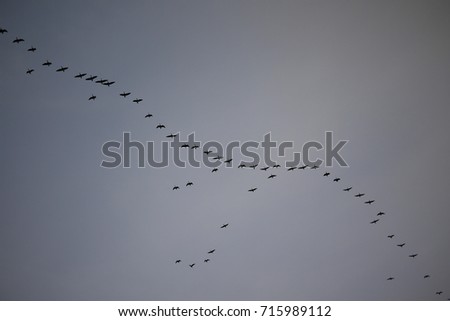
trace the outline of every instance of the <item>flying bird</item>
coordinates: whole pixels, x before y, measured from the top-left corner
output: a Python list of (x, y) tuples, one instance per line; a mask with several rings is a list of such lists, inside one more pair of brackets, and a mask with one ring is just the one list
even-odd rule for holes
[(424, 275), (424, 278), (430, 278), (430, 275), (426, 274), (428, 275)]
[(60, 68), (55, 71), (58, 72), (65, 72), (68, 68), (69, 67), (65, 67), (61, 66)]
[(174, 185), (173, 190), (178, 190), (179, 188), (179, 186), (175, 186)]
[(192, 269), (195, 265), (195, 263), (191, 264), (189, 265)]
[(125, 98), (131, 94), (131, 92), (124, 92), (119, 95)]
[(398, 247), (402, 247), (407, 243), (400, 243), (402, 244), (397, 244)]
[(386, 279), (388, 280), (394, 280), (394, 277), (390, 277), (388, 278)]
[(320, 168), (316, 165), (315, 164), (312, 168), (311, 166), (311, 169), (316, 169)]
[(139, 103), (143, 101), (143, 99), (134, 99), (133, 102), (138, 104)]
[(187, 184), (186, 182), (186, 186), (193, 186), (193, 183), (192, 182), (188, 182)]
[(304, 166), (298, 167), (298, 169), (302, 169), (303, 170), (307, 168), (309, 166), (305, 165)]
[(378, 219), (371, 221), (370, 224), (375, 224), (380, 220)]
[(229, 163), (227, 164), (231, 163), (232, 159), (231, 157), (229, 160), (228, 158), (225, 162), (224, 160), (224, 163)]
[(33, 47), (31, 47), (28, 49), (26, 50), (30, 52), (35, 52), (37, 49), (36, 48), (32, 46)]
[(368, 200), (370, 201), (366, 201), (365, 204), (369, 204), (369, 205), (373, 203), (375, 201), (373, 200)]
[(256, 164), (248, 166), (253, 169), (257, 169), (256, 168), (258, 165), (259, 164)]
[(98, 77), (96, 76), (91, 75), (85, 79), (88, 81), (93, 81)]
[(414, 258), (419, 255), (417, 254), (412, 254), (410, 255), (409, 256), (409, 257)]
[(330, 175), (330, 173), (328, 172), (327, 172), (322, 175), (326, 177)]
[(338, 178), (333, 179), (334, 182), (338, 182), (342, 179)]
[(273, 174), (269, 176), (268, 175), (268, 179), (274, 178), (278, 175)]
[(279, 168), (282, 166), (278, 164), (276, 164), (271, 167), (275, 168)]
[(13, 43), (17, 43), (24, 42), (24, 39), (16, 37), (15, 41), (14, 39), (13, 42)]
[(45, 66), (49, 66), (53, 64), (49, 61), (47, 60), (46, 60), (46, 62), (41, 65)]
[(247, 191), (251, 192), (254, 192), (258, 189), (256, 187), (254, 188), (252, 188)]
[(443, 291), (438, 291), (434, 294), (439, 295), (443, 294)]
[(102, 84), (108, 81), (109, 80), (104, 79), (100, 79), (100, 80), (95, 81), (95, 83)]
[(175, 261), (175, 264), (177, 264), (181, 262), (181, 260), (179, 259)]
[(227, 223), (225, 224), (224, 224), (219, 228), (225, 228), (230, 224)]
[(96, 98), (96, 96), (95, 95), (91, 95), (88, 100), (95, 100)]
[(149, 113), (150, 114), (145, 115), (144, 119), (145, 118), (149, 118), (153, 117), (153, 115)]
[(197, 149), (201, 146), (197, 145), (194, 145), (190, 148), (193, 149)]
[(291, 167), (286, 170), (288, 171), (292, 171), (296, 169), (298, 167), (293, 166), (295, 167)]
[(159, 124), (155, 127), (158, 129), (166, 128), (165, 125), (161, 124)]
[(361, 197), (365, 195), (364, 193), (358, 193), (360, 194), (356, 194), (355, 197)]
[(379, 211), (381, 212), (377, 213), (377, 216), (381, 216), (386, 215), (385, 212)]
[(212, 173), (219, 171), (218, 170), (218, 168), (214, 168), (213, 170), (212, 168)]
[(167, 138), (174, 138), (178, 135), (176, 134), (170, 134), (165, 137)]
[(239, 168), (243, 168), (247, 166), (245, 164), (241, 164), (237, 167)]
[(0, 34), (3, 34), (8, 32), (6, 29), (0, 28)]
[(26, 72), (26, 74), (30, 74), (35, 70), (33, 69), (28, 69)]
[(349, 187), (342, 190), (345, 191), (347, 192), (351, 190), (352, 188), (353, 187)]
[(213, 151), (203, 151), (204, 154), (208, 155)]
[(205, 259), (204, 262), (206, 263), (210, 261), (210, 259)]
[(392, 235), (388, 235), (387, 237), (392, 239), (395, 235), (393, 233)]
[(189, 144), (183, 144), (182, 143), (181, 148), (189, 148), (190, 147)]
[(267, 171), (270, 167), (267, 166), (267, 167), (260, 168), (260, 170), (262, 170)]
[(211, 254), (215, 252), (215, 249), (211, 249), (213, 250), (208, 251), (208, 254)]
[(114, 84), (116, 82), (114, 81), (108, 81), (110, 82), (106, 82), (102, 84), (105, 85), (109, 87), (110, 86)]
[(219, 155), (216, 156), (212, 159), (215, 160), (219, 160), (223, 159), (223, 157)]
[(80, 73), (75, 76), (73, 77), (76, 78), (80, 78), (80, 79), (84, 77), (85, 75), (86, 77), (86, 73)]

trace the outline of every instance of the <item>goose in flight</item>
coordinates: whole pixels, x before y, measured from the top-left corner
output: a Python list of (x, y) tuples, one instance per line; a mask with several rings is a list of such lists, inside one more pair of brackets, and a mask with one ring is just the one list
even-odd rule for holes
[(193, 186), (193, 182), (189, 182), (185, 184), (187, 185), (185, 186), (189, 187), (187, 186)]
[(30, 74), (35, 70), (33, 69), (28, 69), (26, 72), (26, 74)]
[(108, 81), (110, 82), (106, 82), (102, 84), (105, 85), (109, 87), (110, 86), (114, 84), (116, 82), (114, 81)]
[(206, 263), (210, 261), (209, 257), (208, 259), (205, 259), (204, 262)]
[(161, 124), (159, 124), (155, 127), (158, 129), (166, 128), (165, 125)]
[(140, 98), (138, 99), (134, 99), (133, 102), (138, 104), (139, 103), (143, 101), (144, 100)]
[(305, 169), (309, 166), (305, 165), (304, 165), (297, 168), (303, 170)]
[(211, 249), (213, 250), (208, 251), (208, 254), (211, 254), (215, 252), (215, 249)]
[(197, 145), (194, 145), (190, 148), (193, 149), (197, 149), (201, 146)]
[(65, 72), (68, 68), (69, 67), (64, 67), (62, 66), (55, 71), (57, 72)]
[(96, 96), (95, 95), (91, 95), (88, 100), (95, 100), (96, 98)]
[(358, 193), (360, 194), (356, 194), (355, 197), (361, 197), (365, 195), (364, 193)]
[(95, 83), (102, 84), (108, 81), (109, 80), (104, 79), (100, 79), (100, 80), (95, 81)]
[(376, 219), (372, 221), (371, 220), (370, 224), (376, 224), (379, 220), (380, 219)]
[(288, 171), (292, 171), (296, 169), (295, 165), (294, 167), (291, 167), (286, 170)]
[(232, 162), (232, 158), (228, 159), (223, 162), (229, 164)]
[(181, 260), (179, 259), (175, 261), (175, 264), (181, 263)]
[(86, 77), (86, 73), (80, 73), (75, 76), (73, 77), (76, 78), (80, 78), (80, 79), (84, 77), (85, 75)]
[(336, 178), (332, 180), (335, 182), (338, 182), (342, 179), (340, 178)]
[(365, 204), (369, 204), (369, 205), (373, 203), (375, 201), (373, 200), (368, 200), (370, 201), (366, 201)]
[(212, 168), (212, 173), (214, 173), (218, 171), (218, 168), (214, 168), (213, 170)]
[(393, 233), (392, 235), (388, 235), (387, 237), (392, 239), (395, 235)]
[(317, 169), (320, 167), (316, 165), (315, 164), (312, 168), (311, 166), (311, 169)]
[(424, 279), (429, 278), (430, 278), (430, 275), (426, 274), (428, 275), (424, 275)]
[(228, 227), (229, 224), (227, 223), (225, 224), (224, 224), (219, 228), (224, 228)]
[(438, 291), (434, 294), (439, 295), (443, 294), (443, 291)]
[(254, 192), (258, 189), (256, 187), (254, 188), (252, 188), (247, 191), (251, 192)]
[(214, 157), (213, 160), (219, 160), (223, 159), (223, 156), (218, 155)]
[(414, 258), (419, 255), (417, 254), (412, 254), (410, 255), (409, 256), (409, 257)]
[(31, 47), (28, 49), (26, 50), (30, 52), (35, 52), (37, 49), (36, 48), (32, 46), (33, 47)]
[(330, 175), (330, 173), (328, 172), (327, 172), (322, 175), (326, 177)]
[(174, 185), (173, 190), (177, 190), (181, 187), (178, 186), (175, 186)]
[(209, 151), (203, 151), (204, 154), (208, 155), (213, 151), (207, 150)]
[(97, 76), (94, 76), (92, 75), (86, 78), (87, 81), (94, 81), (95, 78), (96, 80)]
[(349, 187), (342, 190), (345, 191), (347, 192), (351, 190), (352, 188), (353, 187)]
[(131, 92), (124, 92), (119, 95), (125, 98), (131, 94)]
[(182, 143), (181, 148), (189, 148), (190, 147), (189, 144), (183, 144)]
[(381, 216), (386, 215), (385, 212), (379, 211), (381, 212), (377, 213), (377, 216)]
[(388, 278), (386, 279), (388, 280), (394, 280), (394, 277), (390, 277)]
[(256, 169), (256, 166), (257, 168), (258, 164), (253, 164), (255, 165), (250, 165), (249, 168)]
[(15, 40), (13, 40), (13, 43), (17, 43), (24, 42), (24, 39), (23, 38), (19, 38), (17, 36)]
[(268, 175), (268, 179), (274, 178), (278, 175), (273, 174), (269, 176)]
[(260, 168), (260, 170), (262, 170), (267, 171), (270, 167), (267, 166), (267, 167)]
[(53, 64), (49, 61), (47, 59), (46, 62), (41, 65), (46, 66), (47, 66), (47, 67)]
[(3, 34), (8, 32), (7, 29), (0, 28), (0, 34)]
[(153, 117), (153, 115), (149, 113), (145, 115), (145, 118), (149, 118)]
[(246, 165), (245, 164), (241, 164), (237, 167), (239, 168), (237, 169), (246, 167)]
[(170, 134), (165, 137), (167, 138), (174, 138), (178, 135), (176, 134)]
[(398, 247), (402, 247), (407, 243), (400, 243), (402, 244), (397, 244)]
[(195, 263), (191, 264), (189, 265), (192, 269), (195, 265)]
[(279, 168), (282, 166), (278, 164), (276, 164), (271, 167), (275, 168)]

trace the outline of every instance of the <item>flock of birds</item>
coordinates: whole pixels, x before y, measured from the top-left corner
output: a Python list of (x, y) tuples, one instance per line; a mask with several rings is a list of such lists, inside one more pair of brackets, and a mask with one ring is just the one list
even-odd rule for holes
[[(90, 75), (83, 72), (75, 74), (74, 78), (94, 82), (101, 85), (109, 87), (117, 82), (101, 78), (99, 80), (97, 75)], [(297, 167), (292, 167), (286, 168), (287, 172), (291, 172), (295, 170), (304, 170), (308, 169), (315, 170), (319, 169), (319, 166), (311, 164)], [(368, 223), (374, 225), (378, 223), (386, 213), (380, 210), (374, 219)], [(255, 170), (260, 164), (250, 164), (240, 163), (236, 168), (250, 168)], [(215, 253), (217, 249), (211, 249), (206, 253), (208, 256), (203, 259), (203, 263), (207, 263), (211, 261), (210, 255)], [(263, 171), (267, 171), (270, 169), (279, 169), (282, 165), (276, 164), (272, 166), (259, 167)], [(180, 148), (186, 148), (197, 149), (201, 147), (197, 145), (182, 144)], [(18, 45), (26, 41), (22, 38), (17, 37), (11, 42)], [(219, 161), (223, 160), (224, 156), (216, 154), (212, 154), (212, 159)], [(55, 71), (64, 73), (70, 68), (67, 66), (61, 66)], [(47, 68), (53, 65), (52, 61), (47, 60), (41, 64)], [(131, 95), (131, 92), (125, 91), (119, 94), (121, 97), (126, 98)], [(359, 192), (353, 195), (355, 198), (359, 199), (367, 195)], [(349, 194), (353, 189), (351, 185), (341, 190)], [(32, 68), (28, 68), (25, 73), (31, 76), (36, 70)], [(364, 204), (371, 205), (376, 201), (370, 198), (364, 201)], [(31, 46), (26, 51), (33, 53), (37, 51), (37, 47)], [(159, 122), (155, 129), (164, 129), (167, 127), (163, 124)], [(411, 253), (407, 256), (412, 259), (416, 258), (420, 254), (416, 253)], [(137, 104), (142, 102), (143, 98), (136, 98), (131, 101)], [(178, 134), (169, 133), (165, 138), (176, 138)], [(223, 161), (221, 164), (230, 164), (234, 160), (230, 158)], [(278, 175), (273, 173), (267, 176), (267, 179), (275, 179)], [(253, 186), (247, 190), (252, 193), (257, 191), (258, 187)], [(340, 183), (341, 177), (334, 177), (331, 182)], [(186, 265), (193, 269), (198, 262), (191, 262)], [(221, 229), (225, 229), (229, 226), (229, 222), (217, 227)], [(97, 99), (96, 95), (92, 94), (87, 100), (92, 101)], [(4, 34), (8, 33), (8, 29), (0, 28), (0, 34)], [(191, 187), (195, 184), (189, 180), (184, 187)], [(401, 249), (407, 244), (403, 242), (395, 245)], [(439, 296), (443, 294), (442, 290), (436, 290), (435, 295)], [(212, 152), (211, 150), (204, 150), (203, 153), (209, 156)], [(219, 165), (211, 170), (213, 174), (219, 170)], [(152, 118), (154, 114), (148, 113), (143, 118)], [(180, 190), (180, 185), (175, 185), (171, 190)], [(385, 280), (390, 281), (395, 280), (395, 276), (390, 276)], [(422, 278), (427, 279), (431, 278), (431, 274), (425, 274)], [(389, 234), (386, 238), (394, 239), (395, 234)], [(178, 258), (174, 262), (178, 264), (182, 263), (182, 260)], [(323, 176), (328, 177), (332, 174), (326, 171)]]

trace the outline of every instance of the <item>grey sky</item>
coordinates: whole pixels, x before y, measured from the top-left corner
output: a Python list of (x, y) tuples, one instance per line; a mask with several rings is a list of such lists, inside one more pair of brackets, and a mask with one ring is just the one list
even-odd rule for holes
[[(446, 168), (450, 153), (448, 122), (450, 118), (450, 77), (449, 1), (1, 1), (0, 26), (10, 31), (0, 36), (0, 119), (1, 149), (0, 300), (435, 300), (438, 289), (450, 296), (449, 224), (448, 195), (450, 178)], [(261, 140), (268, 131), (276, 141), (291, 140), (298, 146), (311, 139), (323, 142), (325, 131), (333, 131), (336, 138), (350, 140), (342, 152), (350, 167), (327, 169), (341, 180), (340, 184), (322, 176), (324, 169), (287, 173), (284, 169), (272, 170), (278, 177), (271, 182), (263, 171), (224, 169), (213, 175), (207, 168), (125, 169), (100, 169), (102, 143), (121, 138), (123, 131), (131, 132), (133, 140), (160, 142), (169, 132), (194, 133), (201, 141)], [(72, 78), (80, 71), (117, 81), (111, 88)], [(341, 190), (348, 185), (377, 201), (370, 207)], [(136, 106), (118, 95), (125, 90), (145, 100)], [(173, 192), (171, 187), (192, 180), (194, 187)], [(388, 214), (375, 226), (369, 224), (379, 210)], [(216, 248), (209, 264), (202, 264), (208, 250)], [(154, 129), (159, 121), (169, 127), (164, 132)], [(25, 44), (11, 44), (15, 36), (24, 37)], [(68, 65), (66, 73), (55, 73), (56, 67)], [(47, 58), (54, 63), (50, 68), (40, 66)], [(155, 114), (154, 120), (143, 119), (147, 112)], [(31, 45), (37, 47), (35, 54), (25, 51)], [(86, 100), (92, 94), (98, 95), (95, 103)], [(246, 191), (253, 185), (259, 188), (254, 194)], [(34, 74), (25, 75), (26, 68), (35, 68)], [(227, 230), (218, 228), (222, 223), (231, 223)], [(416, 259), (407, 258), (413, 251), (420, 254)], [(394, 245), (403, 241), (407, 243), (401, 250)], [(186, 266), (197, 261), (195, 270)], [(385, 236), (395, 234), (393, 241)]]

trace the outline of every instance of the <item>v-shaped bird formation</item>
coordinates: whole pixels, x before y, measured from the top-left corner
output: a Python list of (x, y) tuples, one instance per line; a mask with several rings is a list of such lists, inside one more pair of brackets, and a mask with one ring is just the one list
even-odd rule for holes
[[(89, 74), (83, 71), (76, 73), (72, 78), (89, 81), (95, 84), (109, 87), (117, 83), (115, 81), (107, 79), (94, 74)], [(400, 252), (409, 258), (414, 259), (419, 256), (419, 253), (410, 251), (406, 253), (402, 252), (407, 243), (403, 241), (394, 241), (393, 246), (398, 247)], [(368, 225), (382, 225), (383, 221), (383, 217), (389, 215), (383, 211), (374, 212), (374, 218), (368, 222)], [(291, 173), (295, 171), (308, 169), (313, 170), (319, 169), (318, 165), (311, 164), (297, 167), (290, 167), (286, 168), (286, 173)], [(215, 248), (204, 253), (203, 263), (205, 264), (211, 261), (216, 252)], [(214, 155), (213, 159), (221, 162), (225, 164), (231, 165), (232, 159), (223, 160), (223, 155)], [(26, 74), (32, 77), (41, 72), (36, 68), (26, 68)], [(260, 170), (265, 172), (281, 168), (280, 164), (269, 166), (261, 167)], [(22, 43), (26, 43), (25, 39), (20, 37), (16, 37), (10, 42), (20, 47)], [(255, 170), (260, 164), (247, 165), (242, 163), (236, 166), (239, 169), (249, 168)], [(53, 65), (52, 61), (45, 59), (42, 63), (42, 68), (47, 70)], [(271, 181), (279, 181), (279, 173), (271, 173), (266, 177)], [(62, 65), (54, 70), (59, 73), (65, 73), (69, 70), (69, 66)], [(194, 262), (187, 260), (186, 266), (194, 270), (199, 266), (198, 262)], [(123, 91), (117, 95), (126, 100), (131, 95), (131, 91)], [(388, 275), (385, 280), (390, 282), (394, 282), (399, 279), (401, 275), (396, 276)], [(260, 187), (254, 186), (249, 186), (246, 190), (251, 193), (257, 193)], [(357, 199), (361, 199), (367, 195), (364, 193), (358, 192), (350, 194)], [(180, 148), (195, 149), (201, 148), (197, 145), (183, 144)], [(99, 97), (94, 93), (87, 97), (87, 101), (95, 102)], [(362, 203), (372, 207), (376, 200), (368, 198)], [(229, 228), (229, 223), (227, 222), (217, 226), (217, 229), (225, 230)], [(353, 187), (346, 185), (341, 191), (349, 194), (353, 189)], [(141, 104), (145, 99), (140, 98), (132, 98), (131, 102), (137, 104)], [(185, 188), (194, 188), (194, 183), (191, 181), (183, 183)], [(35, 47), (31, 46), (25, 49), (32, 54), (39, 50)], [(330, 179), (334, 183), (341, 184), (342, 179), (339, 177), (335, 177)], [(159, 123), (154, 127), (159, 130), (166, 129), (166, 125)], [(185, 260), (177, 257), (173, 262), (176, 264), (182, 264)], [(436, 289), (434, 296), (441, 296), (444, 292), (440, 289)], [(155, 118), (153, 113), (148, 113), (142, 116), (149, 119)], [(0, 28), (0, 33), (4, 38), (8, 31), (4, 28)], [(168, 138), (175, 138), (178, 134), (169, 133), (164, 137)], [(171, 190), (176, 191), (183, 189), (178, 185), (174, 185)], [(327, 171), (321, 175), (326, 178), (330, 177), (331, 173)], [(395, 240), (396, 234), (388, 234), (387, 238)], [(426, 279), (431, 279), (431, 274), (426, 274), (420, 277)], [(209, 150), (202, 150), (204, 154), (208, 155), (213, 152)], [(216, 167), (211, 170), (212, 173), (217, 172), (220, 168)]]

